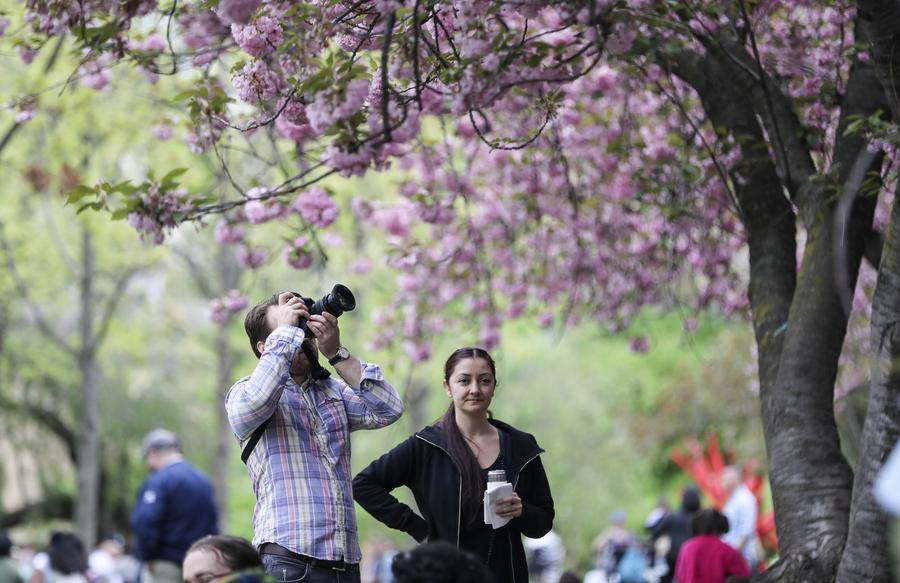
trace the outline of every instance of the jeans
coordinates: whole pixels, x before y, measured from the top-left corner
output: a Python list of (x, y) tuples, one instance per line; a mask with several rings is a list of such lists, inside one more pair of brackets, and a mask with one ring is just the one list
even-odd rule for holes
[(295, 559), (276, 555), (262, 554), (261, 557), (263, 565), (267, 574), (282, 583), (360, 583), (360, 573), (358, 567), (350, 571), (339, 571), (323, 567), (313, 567), (302, 561)]

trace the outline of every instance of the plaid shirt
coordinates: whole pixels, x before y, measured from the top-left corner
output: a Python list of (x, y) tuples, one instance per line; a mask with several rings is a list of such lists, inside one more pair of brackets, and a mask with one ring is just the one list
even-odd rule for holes
[(257, 501), (253, 513), (254, 546), (274, 542), (294, 552), (325, 560), (341, 560), (357, 564), (361, 559), (352, 491), (352, 476), (350, 462), (350, 432), (357, 429), (371, 429), (387, 426), (399, 418), (403, 409), (402, 400), (394, 388), (385, 381), (378, 365), (363, 363), (361, 387), (355, 390), (339, 378), (307, 382), (300, 388), (289, 374), (290, 365), (304, 338), (303, 330), (292, 326), (281, 326), (269, 335), (263, 353), (253, 374), (235, 383), (226, 396), (225, 404), (230, 424), (242, 447), (261, 423), (275, 415), (247, 462)]

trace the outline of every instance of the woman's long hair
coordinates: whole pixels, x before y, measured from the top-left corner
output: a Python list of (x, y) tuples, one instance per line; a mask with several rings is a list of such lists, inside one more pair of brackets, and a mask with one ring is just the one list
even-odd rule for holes
[[(485, 488), (482, 471), (477, 459), (466, 442), (456, 423), (454, 403), (452, 403), (437, 424), (441, 429), (444, 435), (449, 455), (460, 471), (462, 484), (461, 505), (461, 515), (465, 524), (473, 525), (481, 519), (483, 504), (482, 496)], [(444, 380), (448, 383), (453, 372), (459, 362), (464, 359), (475, 358), (483, 359), (487, 362), (496, 383), (496, 370), (494, 361), (486, 350), (475, 347), (466, 347), (455, 350), (444, 364)]]

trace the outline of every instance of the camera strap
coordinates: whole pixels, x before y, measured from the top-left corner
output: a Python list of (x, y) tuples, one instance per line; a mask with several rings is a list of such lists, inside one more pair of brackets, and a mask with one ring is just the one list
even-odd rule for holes
[(331, 376), (329, 371), (323, 367), (321, 365), (315, 352), (310, 344), (304, 341), (301, 345), (301, 347), (309, 363), (310, 371), (310, 377), (314, 380), (323, 380), (327, 379)]

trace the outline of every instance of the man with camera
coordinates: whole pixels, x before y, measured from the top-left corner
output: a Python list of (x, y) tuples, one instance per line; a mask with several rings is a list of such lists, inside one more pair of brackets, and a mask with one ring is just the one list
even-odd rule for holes
[[(227, 393), (225, 403), (231, 427), (240, 442), (257, 499), (253, 517), (254, 533), (253, 544), (258, 548), (267, 573), (281, 581), (360, 583), (358, 564), (361, 557), (357, 536), (350, 461), (350, 432), (357, 429), (373, 429), (389, 425), (400, 417), (404, 405), (398, 393), (383, 377), (378, 365), (362, 362), (341, 345), (337, 317), (356, 306), (348, 288), (336, 285), (334, 290), (316, 303), (293, 292), (278, 293), (251, 309), (245, 319), (245, 328), (258, 363), (252, 374), (236, 383)], [(340, 378), (334, 378), (318, 364), (319, 352), (328, 360)]]

